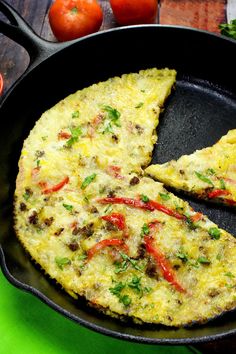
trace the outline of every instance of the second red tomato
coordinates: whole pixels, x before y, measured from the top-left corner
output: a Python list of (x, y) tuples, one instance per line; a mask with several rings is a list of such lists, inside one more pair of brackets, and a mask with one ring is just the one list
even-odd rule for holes
[(149, 23), (154, 23), (156, 18), (157, 12), (157, 0), (110, 0), (110, 2), (113, 12), (115, 18), (118, 23), (122, 25), (142, 24)]

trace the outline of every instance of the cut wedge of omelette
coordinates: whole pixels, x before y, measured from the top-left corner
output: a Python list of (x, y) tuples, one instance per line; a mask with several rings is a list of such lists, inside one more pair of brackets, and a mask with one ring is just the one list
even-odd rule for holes
[(223, 203), (229, 206), (236, 207), (236, 129), (229, 131), (227, 135), (223, 136), (217, 143), (212, 146), (197, 151), (192, 154), (180, 157), (177, 161), (173, 160), (161, 165), (151, 165), (144, 171), (149, 175), (162, 182), (167, 186), (170, 186), (176, 189), (181, 190), (202, 199)]
[(185, 202), (165, 190), (162, 184), (144, 176), (142, 167), (148, 164), (156, 136), (155, 131), (161, 106), (168, 95), (175, 80), (175, 71), (151, 69), (135, 74), (124, 75), (90, 87), (71, 95), (43, 114), (24, 143), (20, 160), (15, 195), (15, 228), (18, 238), (34, 260), (73, 297), (84, 296), (90, 304), (109, 315), (120, 318), (129, 317), (139, 323), (149, 323), (179, 326), (204, 322), (234, 308), (236, 304), (236, 240), (201, 214), (196, 212)]

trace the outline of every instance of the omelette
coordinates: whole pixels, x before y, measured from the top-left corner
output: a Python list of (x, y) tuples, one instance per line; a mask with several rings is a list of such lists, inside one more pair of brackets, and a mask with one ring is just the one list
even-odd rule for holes
[(70, 95), (42, 115), (24, 143), (20, 159), (15, 194), (15, 228), (17, 236), (32, 258), (36, 262), (74, 298), (85, 297), (90, 305), (113, 317), (130, 318), (136, 323), (151, 323), (177, 327), (204, 322), (236, 307), (236, 239), (200, 213), (194, 211), (187, 203), (166, 190), (163, 184), (145, 176), (143, 170), (149, 163), (154, 143), (157, 139), (156, 130), (161, 110), (175, 82), (176, 71), (167, 69), (158, 70), (154, 68), (132, 74), (127, 74), (99, 83)]
[(195, 196), (198, 198), (215, 202), (222, 203), (231, 207), (236, 207), (236, 129), (231, 130), (217, 142), (213, 146), (198, 150), (192, 154), (181, 156), (177, 161), (173, 160), (160, 165), (150, 165), (145, 171), (147, 174), (169, 186)]

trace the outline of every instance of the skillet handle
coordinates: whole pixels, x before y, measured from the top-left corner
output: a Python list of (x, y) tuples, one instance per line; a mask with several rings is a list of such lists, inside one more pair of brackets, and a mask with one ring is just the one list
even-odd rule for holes
[(51, 55), (69, 45), (67, 41), (67, 43), (55, 43), (47, 41), (39, 37), (35, 32), (25, 21), (14, 8), (5, 1), (4, 0), (0, 0), (0, 11), (6, 16), (10, 23), (7, 23), (0, 19), (0, 33), (2, 33), (25, 48), (29, 54), (30, 58), (30, 63), (28, 69), (38, 64)]

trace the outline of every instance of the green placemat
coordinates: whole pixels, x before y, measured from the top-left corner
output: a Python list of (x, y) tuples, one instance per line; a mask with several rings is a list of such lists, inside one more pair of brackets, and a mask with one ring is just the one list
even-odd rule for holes
[(96, 333), (81, 326), (60, 315), (31, 294), (26, 293), (14, 287), (8, 282), (0, 270), (0, 354), (101, 354), (172, 354), (189, 354), (194, 352), (190, 347), (182, 346), (166, 346), (148, 345), (128, 342), (112, 338)]

